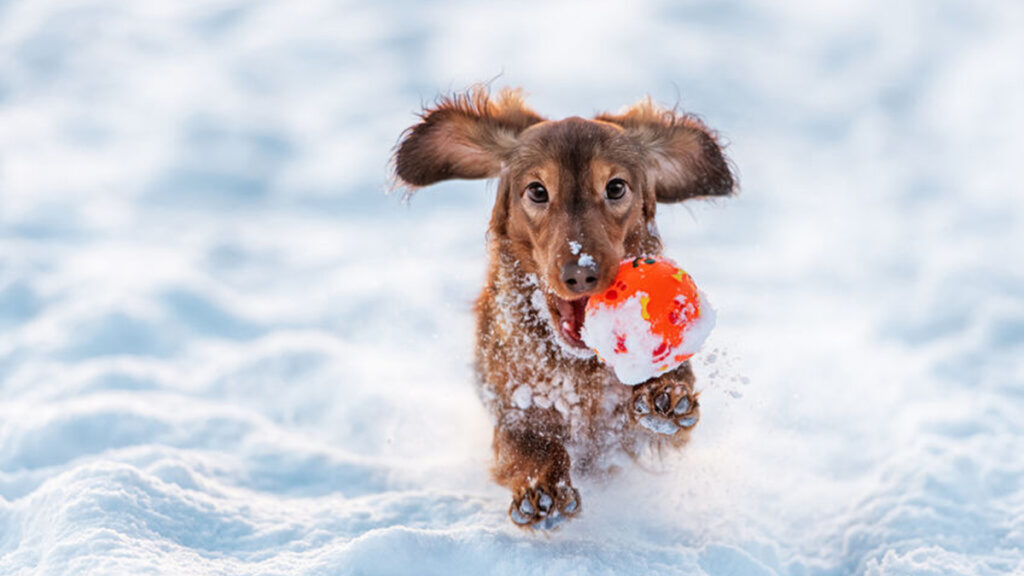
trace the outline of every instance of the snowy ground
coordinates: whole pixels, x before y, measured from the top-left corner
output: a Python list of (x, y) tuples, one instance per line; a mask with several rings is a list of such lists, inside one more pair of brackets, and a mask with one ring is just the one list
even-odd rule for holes
[[(914, 2), (780, 3), (771, 1), (622, 3), (326, 2), (151, 2), (8, 0), (0, 3), (0, 574), (930, 574), (1024, 574), (1024, 199), (1017, 170), (1024, 155), (1024, 11), (1020, 3)], [(383, 194), (389, 150), (422, 101), (500, 74), (494, 85), (524, 85), (538, 111), (557, 117), (616, 109), (644, 95), (698, 112), (729, 139), (744, 189), (737, 199), (660, 211), (669, 252), (692, 273), (719, 309), (718, 327), (697, 364), (704, 416), (690, 447), (658, 473), (633, 471), (608, 484), (583, 483), (584, 516), (553, 535), (524, 534), (504, 518), (509, 496), (486, 480), (490, 430), (471, 381), (471, 302), (483, 277), (483, 235), (493, 191), (481, 183), (454, 183), (423, 191), (408, 207)]]

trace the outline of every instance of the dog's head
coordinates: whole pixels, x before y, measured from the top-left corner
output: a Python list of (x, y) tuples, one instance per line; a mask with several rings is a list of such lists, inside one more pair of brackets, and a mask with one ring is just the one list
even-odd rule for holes
[(570, 347), (585, 348), (579, 337), (588, 296), (608, 288), (623, 258), (658, 253), (661, 249), (654, 222), (656, 202), (678, 202), (692, 198), (726, 195), (734, 190), (734, 178), (714, 134), (694, 117), (663, 109), (646, 100), (618, 115), (602, 114), (590, 120), (577, 117), (556, 121), (545, 120), (524, 105), (520, 91), (506, 90), (493, 99), (481, 88), (467, 94), (445, 99), (423, 113), (421, 122), (406, 132), (395, 154), (395, 173), (400, 182), (412, 189), (448, 179), (499, 178), (498, 193), (490, 225), (492, 239), (526, 274), (536, 274), (543, 286), (556, 331)]

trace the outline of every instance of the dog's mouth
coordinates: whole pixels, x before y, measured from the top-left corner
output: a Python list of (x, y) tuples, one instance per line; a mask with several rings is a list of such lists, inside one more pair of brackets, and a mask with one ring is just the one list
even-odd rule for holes
[(582, 339), (581, 333), (585, 318), (585, 310), (589, 297), (585, 296), (571, 300), (565, 300), (551, 293), (549, 306), (552, 310), (552, 318), (562, 338), (572, 347), (582, 349), (588, 348)]

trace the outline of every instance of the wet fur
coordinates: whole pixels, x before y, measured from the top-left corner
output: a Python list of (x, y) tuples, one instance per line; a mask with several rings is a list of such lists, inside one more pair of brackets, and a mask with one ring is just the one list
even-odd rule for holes
[[(486, 283), (477, 304), (476, 370), (482, 395), (495, 421), (493, 479), (512, 491), (511, 517), (521, 526), (550, 527), (579, 513), (582, 503), (571, 481), (572, 475), (607, 472), (646, 452), (685, 445), (700, 414), (689, 363), (637, 387), (623, 386), (597, 358), (561, 339), (553, 303), (578, 297), (559, 278), (560, 269), (575, 256), (568, 242), (577, 242), (599, 262), (598, 293), (610, 284), (621, 259), (662, 253), (655, 222), (656, 203), (730, 194), (736, 188), (733, 174), (714, 133), (694, 117), (658, 107), (648, 99), (616, 115), (546, 121), (526, 106), (520, 91), (506, 90), (494, 97), (478, 87), (466, 94), (443, 98), (422, 114), (422, 120), (405, 133), (394, 157), (396, 177), (409, 191), (450, 178), (499, 178), (498, 191), (489, 228), (489, 263)], [(614, 176), (629, 182), (629, 203), (614, 202), (604, 197), (605, 183)], [(553, 196), (544, 206), (529, 201), (522, 191), (532, 181), (543, 181)]]

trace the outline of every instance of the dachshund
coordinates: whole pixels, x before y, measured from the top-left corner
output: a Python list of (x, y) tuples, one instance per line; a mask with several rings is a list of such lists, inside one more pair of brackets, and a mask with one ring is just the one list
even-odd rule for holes
[(526, 106), (521, 89), (505, 89), (495, 96), (480, 86), (463, 93), (442, 98), (422, 112), (420, 121), (403, 134), (393, 156), (395, 181), (412, 191), (448, 179), (499, 179), (488, 231), (488, 265), (485, 285), (476, 304), (475, 368), (480, 394), (494, 420), (492, 477), (513, 493), (508, 517), (518, 526), (548, 530), (579, 514), (583, 503), (571, 477), (615, 471), (648, 451), (683, 447), (699, 419), (699, 405), (690, 362), (637, 386), (626, 386), (585, 346), (580, 335), (588, 296), (603, 292), (612, 282), (621, 260), (661, 254), (662, 246), (655, 220), (656, 204), (730, 195), (737, 189), (736, 177), (717, 135), (695, 116), (656, 106), (649, 97), (617, 114), (547, 120)]

